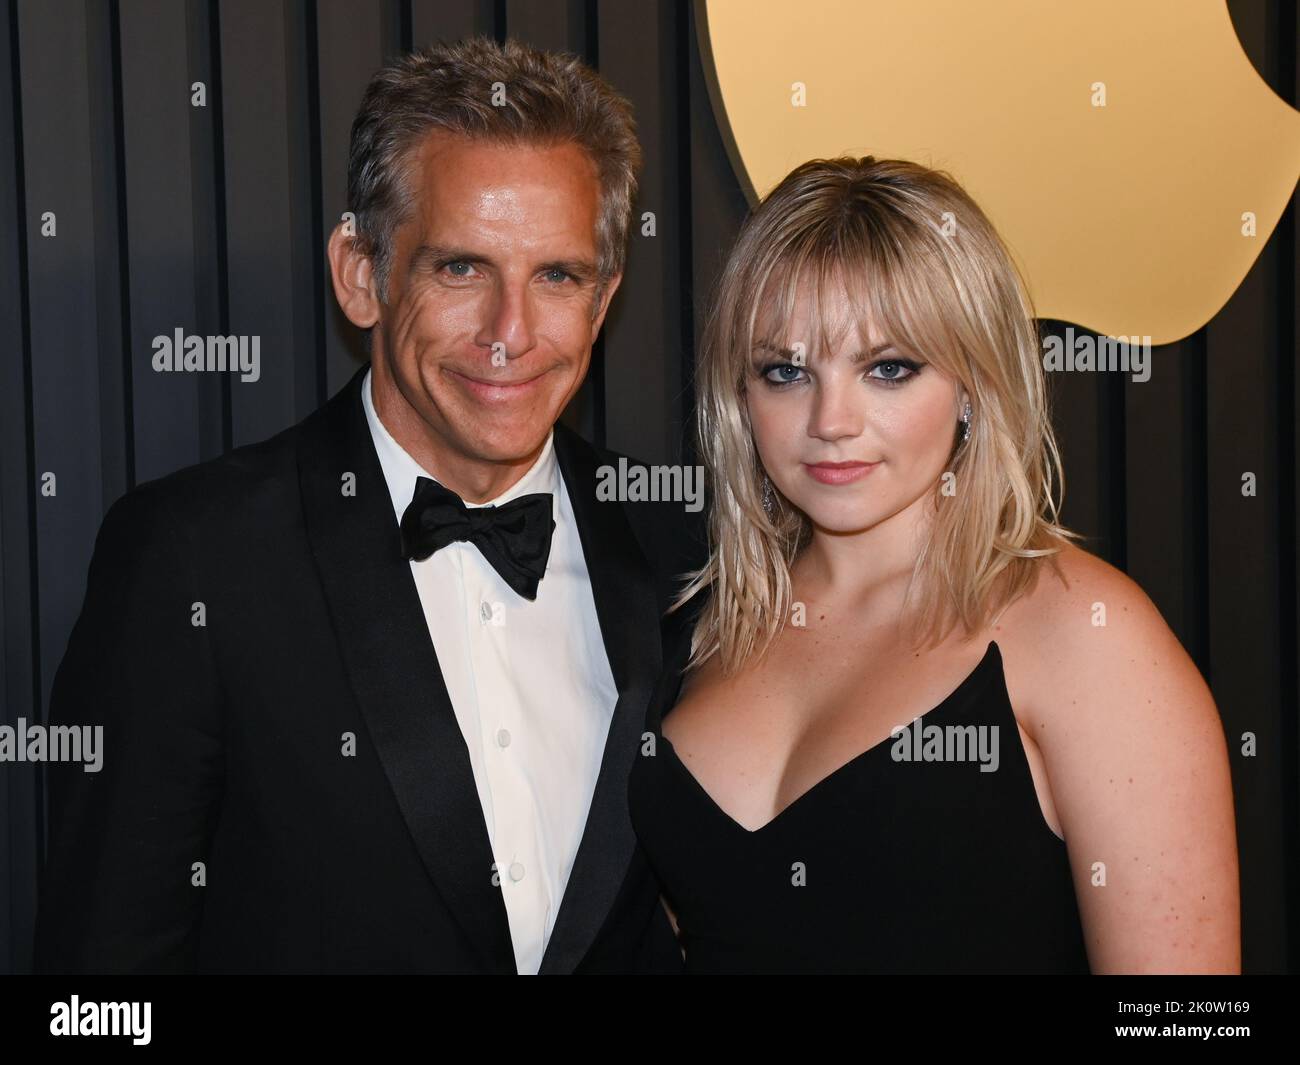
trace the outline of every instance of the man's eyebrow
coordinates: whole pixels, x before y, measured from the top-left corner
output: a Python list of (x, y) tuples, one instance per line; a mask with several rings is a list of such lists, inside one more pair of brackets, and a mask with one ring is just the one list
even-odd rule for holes
[(462, 248), (433, 244), (424, 244), (419, 246), (412, 252), (409, 262), (410, 267), (425, 266), (440, 262), (461, 261), (473, 264), (491, 264), (490, 257)]
[[(895, 348), (893, 342), (884, 342), (874, 346), (868, 351), (861, 351), (853, 354), (850, 358), (853, 363), (860, 363)], [(796, 353), (791, 349), (779, 346), (766, 339), (761, 339), (755, 342), (756, 349), (768, 351), (789, 359), (793, 359)]]

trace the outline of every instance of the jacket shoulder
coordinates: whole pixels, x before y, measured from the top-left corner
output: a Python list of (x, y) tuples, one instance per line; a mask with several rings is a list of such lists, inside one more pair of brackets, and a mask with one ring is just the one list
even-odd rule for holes
[(112, 503), (104, 519), (104, 526), (132, 528), (144, 524), (166, 524), (192, 529), (228, 529), (253, 516), (263, 521), (278, 509), (291, 506), (298, 496), (298, 458), (301, 440), (310, 417), (262, 441), (237, 447), (224, 454), (137, 484)]

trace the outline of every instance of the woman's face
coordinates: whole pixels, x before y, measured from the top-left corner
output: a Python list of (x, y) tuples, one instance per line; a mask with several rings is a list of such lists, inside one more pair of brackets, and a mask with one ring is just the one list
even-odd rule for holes
[(879, 335), (872, 323), (867, 337), (860, 336), (846, 295), (841, 286), (832, 286), (822, 299), (829, 350), (797, 359), (801, 337), (811, 337), (807, 293), (799, 292), (794, 321), (775, 335), (755, 331), (754, 370), (745, 396), (757, 452), (774, 486), (820, 530), (837, 533), (861, 532), (877, 526), (931, 495), (935, 483), (948, 466), (961, 409), (961, 395), (955, 379), (889, 345), (889, 338)]

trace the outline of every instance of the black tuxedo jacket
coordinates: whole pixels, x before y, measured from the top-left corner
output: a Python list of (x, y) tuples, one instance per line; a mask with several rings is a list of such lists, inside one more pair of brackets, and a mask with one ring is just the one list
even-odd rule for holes
[[(300, 424), (262, 443), (138, 487), (109, 508), (95, 545), (84, 606), (52, 688), (51, 724), (103, 726), (103, 769), (87, 774), (79, 762), (49, 765), (49, 850), (41, 886), (35, 949), (36, 971), (414, 971), (515, 973), (511, 938), (469, 757), (442, 678), (360, 400), (364, 367), (336, 397)], [(703, 525), (680, 504), (598, 502), (596, 467), (618, 460), (557, 424), (554, 449), (575, 513), (618, 696), (589, 816), (541, 968), (542, 973), (680, 971), (682, 961), (651, 871), (636, 842), (627, 811), (626, 784), (661, 661), (660, 622), (677, 574), (702, 561)]]

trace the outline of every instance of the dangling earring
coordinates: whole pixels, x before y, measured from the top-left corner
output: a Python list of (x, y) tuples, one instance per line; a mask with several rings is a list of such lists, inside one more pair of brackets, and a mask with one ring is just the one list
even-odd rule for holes
[(971, 404), (968, 400), (965, 404), (961, 420), (962, 430), (962, 443), (966, 442), (969, 438), (971, 430), (971, 421), (973, 412)]
[(775, 504), (770, 480), (765, 473), (763, 478), (762, 501), (762, 505), (769, 518), (773, 517), (775, 510)]

